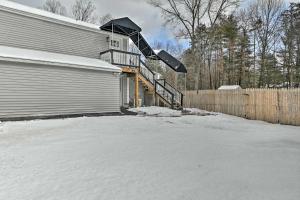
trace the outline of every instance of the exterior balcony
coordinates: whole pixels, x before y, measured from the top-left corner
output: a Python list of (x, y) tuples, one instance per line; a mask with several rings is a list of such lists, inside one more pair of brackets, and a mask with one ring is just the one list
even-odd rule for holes
[(110, 49), (100, 53), (100, 59), (110, 63), (114, 65), (122, 67), (123, 71), (132, 73), (134, 72), (140, 67), (141, 63), (141, 54), (134, 53), (120, 50), (112, 49)]

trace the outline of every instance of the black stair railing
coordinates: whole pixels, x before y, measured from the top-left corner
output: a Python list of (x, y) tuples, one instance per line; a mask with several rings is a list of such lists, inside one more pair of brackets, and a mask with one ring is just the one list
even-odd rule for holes
[(173, 109), (175, 105), (178, 106), (178, 105), (182, 107), (183, 105), (183, 99), (184, 95), (178, 90), (164, 79), (155, 79), (155, 73), (142, 61), (140, 61), (140, 74), (153, 85), (155, 86), (155, 93), (161, 97), (163, 99), (164, 99)]
[(140, 61), (140, 74), (153, 85), (155, 84), (155, 73), (142, 61)]
[(173, 86), (170, 84), (164, 79), (159, 79), (161, 80), (156, 80), (161, 84), (169, 91), (174, 94), (174, 103), (176, 103), (180, 105), (181, 106), (183, 106), (183, 100), (184, 96), (183, 93), (182, 93)]
[(174, 94), (170, 91), (162, 84), (161, 80), (155, 80), (155, 93), (163, 99), (167, 103), (171, 106), (172, 110), (174, 107)]

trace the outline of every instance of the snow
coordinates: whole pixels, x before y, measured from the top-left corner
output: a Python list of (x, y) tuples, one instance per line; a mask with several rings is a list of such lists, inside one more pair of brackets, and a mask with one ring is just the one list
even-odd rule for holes
[(161, 52), (163, 50), (159, 49), (155, 49), (153, 50), (155, 54), (157, 54)]
[[(117, 116), (20, 122), (3, 122), (0, 137), (0, 199), (11, 200), (48, 200), (52, 199), (77, 200), (81, 199), (90, 200), (103, 199), (144, 200), (197, 200), (201, 199), (208, 200), (252, 200), (300, 200), (300, 127), (276, 125), (258, 121), (251, 121), (221, 114), (202, 117), (189, 115), (178, 117)], [(146, 112), (157, 113), (153, 107)]]
[(181, 115), (181, 111), (175, 110), (170, 109), (165, 107), (157, 107), (153, 106), (151, 107), (147, 107), (133, 108), (129, 109), (129, 111), (138, 113), (138, 115), (150, 116), (165, 117), (180, 117)]
[(79, 21), (76, 20), (68, 17), (63, 16), (46, 11), (39, 9), (27, 6), (10, 1), (4, 0), (0, 0), (0, 7), (2, 7), (20, 11), (24, 12), (29, 13), (40, 16), (53, 19), (64, 22), (89, 28), (100, 31), (100, 27), (97, 25), (85, 22)]
[(104, 61), (98, 59), (94, 59), (76, 56), (67, 55), (63, 54), (53, 53), (42, 51), (31, 50), (12, 47), (2, 46), (0, 44), (0, 60), (8, 60), (6, 59), (20, 60), (24, 62), (40, 62), (45, 64), (58, 65), (70, 65), (70, 67), (83, 66), (95, 69), (108, 71), (121, 72), (121, 69)]
[(242, 88), (238, 85), (224, 85), (219, 88), (217, 89), (220, 90), (237, 90)]
[(208, 112), (197, 108), (184, 108), (183, 112), (181, 113), (184, 115), (190, 115), (205, 116), (212, 115), (216, 115), (217, 113)]
[(1, 120), (0, 123), (0, 135), (3, 131), (3, 128)]
[(195, 108), (186, 108), (182, 111), (177, 110), (173, 110), (165, 107), (157, 107), (154, 106), (150, 107), (145, 107), (133, 108), (129, 109), (129, 111), (137, 113), (140, 116), (146, 116), (165, 117), (180, 117), (186, 115), (193, 115), (204, 116), (211, 115), (214, 113), (210, 113), (206, 111)]

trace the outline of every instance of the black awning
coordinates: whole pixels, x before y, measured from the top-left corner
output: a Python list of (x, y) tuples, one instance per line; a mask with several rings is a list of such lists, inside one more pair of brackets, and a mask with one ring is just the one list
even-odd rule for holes
[(182, 63), (167, 52), (163, 50), (161, 51), (157, 54), (157, 55), (161, 61), (162, 61), (172, 69), (177, 72), (183, 73), (187, 73), (187, 69), (186, 68)]
[(123, 18), (115, 19), (110, 21), (99, 28), (102, 30), (108, 31), (124, 35), (129, 36), (132, 34), (140, 33), (143, 30), (131, 20), (127, 17), (125, 17)]
[(156, 54), (151, 47), (147, 42), (143, 36), (140, 33), (130, 36), (130, 38), (133, 42), (138, 48), (146, 58), (150, 59), (154, 59), (158, 60), (159, 59)]
[(130, 37), (130, 38), (138, 48), (145, 57), (151, 59), (158, 59), (155, 53), (145, 39), (141, 34), (142, 29), (131, 20), (127, 17), (123, 18), (117, 19), (112, 20), (109, 22), (100, 27), (101, 30), (103, 30), (120, 34), (125, 35)]

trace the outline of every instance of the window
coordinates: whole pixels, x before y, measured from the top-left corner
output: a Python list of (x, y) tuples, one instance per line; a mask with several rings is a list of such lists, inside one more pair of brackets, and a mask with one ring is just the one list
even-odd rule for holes
[(117, 40), (111, 40), (111, 45), (112, 47), (116, 47), (119, 48), (120, 46), (120, 42)]

